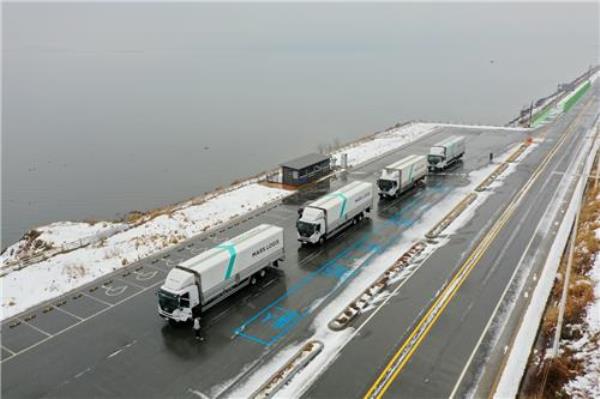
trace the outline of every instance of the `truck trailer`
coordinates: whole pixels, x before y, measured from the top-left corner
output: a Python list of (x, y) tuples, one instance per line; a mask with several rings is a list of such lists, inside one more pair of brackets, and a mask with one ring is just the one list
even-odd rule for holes
[(362, 220), (369, 213), (373, 206), (373, 184), (368, 182), (355, 181), (306, 205), (298, 210), (299, 216), (297, 223), (298, 240), (302, 243), (323, 244), (325, 240), (342, 230), (351, 224), (355, 224)]
[(185, 261), (174, 267), (168, 274), (165, 282), (158, 292), (158, 312), (160, 316), (172, 323), (188, 321), (201, 316), (202, 312), (249, 284), (255, 284), (258, 278), (264, 276), (266, 267), (278, 267), (279, 262), (285, 259), (283, 236), (283, 228), (274, 225), (262, 224), (234, 238)]
[(446, 169), (448, 167), (461, 159), (465, 152), (465, 136), (451, 136), (431, 147), (427, 158), (429, 163), (429, 170), (434, 171)]
[(428, 170), (427, 160), (425, 156), (411, 155), (386, 167), (381, 172), (380, 178), (377, 181), (380, 198), (394, 198), (416, 185), (424, 182), (426, 178)]

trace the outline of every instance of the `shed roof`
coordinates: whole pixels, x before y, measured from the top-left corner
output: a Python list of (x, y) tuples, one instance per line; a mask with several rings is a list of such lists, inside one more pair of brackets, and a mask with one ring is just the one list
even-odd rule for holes
[(298, 170), (326, 161), (330, 161), (330, 155), (326, 155), (314, 153), (311, 153), (295, 159), (286, 162), (281, 164), (280, 166), (292, 169)]

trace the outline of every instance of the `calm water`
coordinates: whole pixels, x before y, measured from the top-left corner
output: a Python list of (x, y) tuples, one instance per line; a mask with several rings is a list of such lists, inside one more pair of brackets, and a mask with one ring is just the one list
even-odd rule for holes
[(598, 8), (597, 4), (433, 4), (63, 4), (3, 4), (2, 147), (2, 246), (15, 242), (29, 227), (66, 219), (113, 218), (134, 209), (145, 209), (179, 201), (229, 183), (237, 177), (251, 175), (337, 139), (344, 142), (408, 119), (504, 124), (531, 100), (553, 91), (558, 82), (569, 80), (599, 61)]

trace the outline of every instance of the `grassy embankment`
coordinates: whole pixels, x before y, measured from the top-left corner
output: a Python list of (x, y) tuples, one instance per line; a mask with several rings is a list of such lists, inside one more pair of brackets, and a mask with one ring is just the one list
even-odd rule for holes
[[(556, 359), (546, 359), (546, 355), (551, 349), (556, 328), (567, 260), (568, 247), (564, 253), (554, 285), (547, 305), (533, 353), (530, 357), (519, 398), (556, 398), (569, 397), (564, 390), (565, 384), (583, 371), (582, 359), (571, 348), (561, 345), (561, 354)], [(577, 233), (568, 294), (565, 310), (561, 339), (574, 341), (582, 337), (581, 327), (589, 304), (594, 299), (593, 284), (588, 274), (600, 249), (600, 241), (596, 235), (596, 231), (600, 226), (600, 184), (593, 179), (589, 179), (584, 196)], [(598, 166), (598, 156), (591, 176), (595, 176)]]

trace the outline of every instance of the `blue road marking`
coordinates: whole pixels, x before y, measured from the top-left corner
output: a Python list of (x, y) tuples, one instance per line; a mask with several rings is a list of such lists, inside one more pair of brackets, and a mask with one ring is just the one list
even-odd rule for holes
[(276, 307), (278, 311), (282, 312), (282, 314), (276, 318), (272, 324), (274, 328), (280, 330), (291, 324), (296, 324), (301, 317), (301, 313), (297, 311), (288, 309), (284, 309), (280, 307)]
[[(396, 227), (400, 226), (407, 227), (412, 226), (419, 218), (408, 218), (403, 215), (419, 205), (419, 198), (415, 197), (408, 201), (407, 205), (394, 214), (382, 225), (357, 240), (346, 248), (340, 251), (332, 258), (323, 263), (315, 270), (309, 273), (288, 288), (286, 292), (269, 304), (264, 307), (234, 330), (235, 334), (241, 337), (268, 347), (272, 345), (284, 336), (304, 318), (315, 309), (310, 305), (305, 309), (292, 309), (281, 306), (282, 302), (289, 297), (300, 292), (318, 277), (334, 278), (340, 280), (325, 294), (326, 298), (339, 290), (359, 272), (370, 263), (373, 257), (384, 251), (395, 242), (403, 231), (378, 234), (390, 226)], [(351, 253), (359, 248), (363, 252), (369, 255), (362, 264), (352, 270), (339, 262), (343, 257), (350, 256), (354, 262), (357, 257), (352, 257)], [(245, 331), (254, 324), (260, 329), (261, 336), (264, 331), (266, 338), (251, 334)], [(431, 203), (421, 209), (422, 213), (426, 212), (433, 207), (435, 203)], [(444, 188), (439, 192), (448, 192), (450, 188)], [(325, 297), (320, 297), (313, 300)]]
[(333, 277), (339, 279), (341, 279), (345, 274), (349, 272), (349, 268), (343, 265), (337, 264), (338, 263), (334, 263), (327, 266), (327, 267), (323, 269), (321, 274), (325, 276)]
[(270, 344), (269, 342), (256, 337), (251, 335), (245, 334), (246, 333), (236, 331), (236, 334), (239, 336), (255, 342), (265, 346), (270, 346)]

